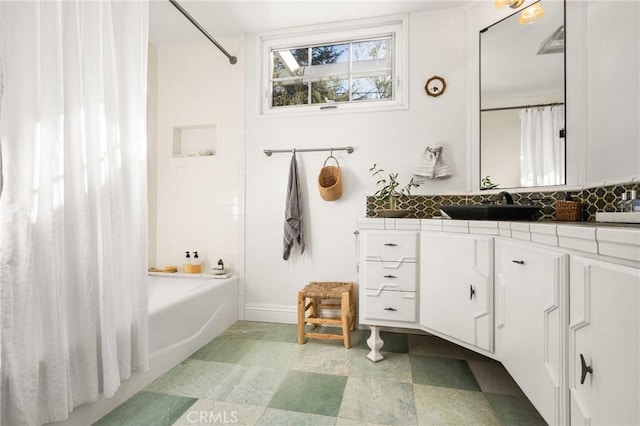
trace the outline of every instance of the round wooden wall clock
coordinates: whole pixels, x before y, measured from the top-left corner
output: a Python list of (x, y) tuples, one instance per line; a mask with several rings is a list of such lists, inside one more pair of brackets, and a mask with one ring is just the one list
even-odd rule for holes
[(425, 87), (425, 91), (429, 96), (436, 97), (441, 95), (445, 92), (446, 88), (446, 84), (445, 80), (441, 77), (437, 76), (433, 76), (427, 80)]

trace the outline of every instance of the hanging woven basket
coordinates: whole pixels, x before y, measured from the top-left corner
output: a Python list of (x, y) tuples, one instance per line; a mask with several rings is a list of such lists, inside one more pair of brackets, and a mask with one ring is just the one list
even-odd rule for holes
[[(342, 194), (342, 180), (341, 171), (337, 159), (331, 155), (325, 161), (318, 178), (318, 186), (320, 194), (323, 200), (328, 201), (334, 201), (340, 198)], [(327, 166), (327, 162), (332, 159), (336, 162), (336, 166)]]

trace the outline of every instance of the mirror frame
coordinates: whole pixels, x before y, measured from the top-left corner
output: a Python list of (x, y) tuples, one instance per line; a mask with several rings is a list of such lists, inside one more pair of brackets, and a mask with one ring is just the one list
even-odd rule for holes
[[(478, 178), (476, 190), (483, 192), (494, 188), (482, 188), (483, 177), (482, 168), (482, 64), (482, 34), (491, 28), (520, 13), (525, 9), (543, 0), (538, 0), (524, 5), (524, 7), (518, 7), (514, 12), (479, 30), (478, 31), (478, 105), (477, 113), (478, 121), (477, 129), (478, 135), (477, 168)], [(565, 33), (564, 37), (563, 64), (563, 89), (564, 121), (565, 125), (564, 130), (564, 146), (565, 150), (564, 163), (564, 184), (550, 185), (551, 187), (566, 187), (568, 178), (568, 164), (567, 123), (567, 42), (566, 30), (567, 18), (567, 0), (562, 0), (562, 11), (563, 15), (562, 20)], [(505, 187), (495, 188), (497, 190), (508, 189), (512, 190), (522, 189), (534, 191), (538, 188), (547, 188), (550, 186), (531, 186), (527, 187), (519, 186)]]

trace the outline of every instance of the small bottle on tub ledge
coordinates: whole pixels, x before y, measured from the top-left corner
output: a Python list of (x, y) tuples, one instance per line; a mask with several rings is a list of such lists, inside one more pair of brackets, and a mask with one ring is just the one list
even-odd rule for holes
[(228, 272), (225, 268), (222, 259), (218, 259), (217, 266), (212, 267), (212, 274), (216, 277), (221, 278), (225, 278), (229, 276)]

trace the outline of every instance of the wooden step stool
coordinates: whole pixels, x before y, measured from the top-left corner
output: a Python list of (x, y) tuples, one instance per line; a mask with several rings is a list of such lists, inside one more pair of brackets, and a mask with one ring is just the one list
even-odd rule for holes
[[(305, 344), (304, 337), (334, 340), (343, 340), (345, 348), (350, 348), (350, 331), (355, 329), (355, 303), (353, 295), (353, 282), (311, 282), (298, 292), (298, 344)], [(336, 334), (312, 332), (305, 332), (305, 324), (311, 324), (314, 330), (319, 325), (342, 325), (342, 335)], [(340, 309), (342, 317), (319, 317), (319, 309)], [(341, 303), (325, 303), (331, 300), (339, 300)], [(308, 310), (310, 316), (305, 316)], [(308, 304), (306, 298), (310, 299)]]

